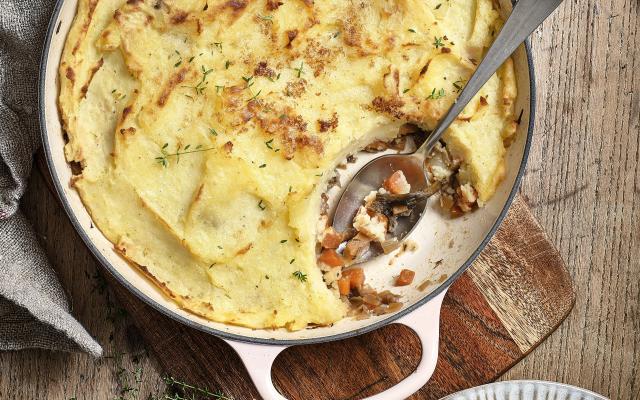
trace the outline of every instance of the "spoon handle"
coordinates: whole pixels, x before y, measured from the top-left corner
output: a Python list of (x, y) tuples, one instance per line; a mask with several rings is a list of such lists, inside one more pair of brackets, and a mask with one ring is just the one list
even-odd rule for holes
[(465, 107), (487, 81), (520, 44), (555, 10), (562, 0), (519, 0), (501, 30), (474, 73), (462, 91), (445, 116), (424, 143), (415, 153), (427, 154)]

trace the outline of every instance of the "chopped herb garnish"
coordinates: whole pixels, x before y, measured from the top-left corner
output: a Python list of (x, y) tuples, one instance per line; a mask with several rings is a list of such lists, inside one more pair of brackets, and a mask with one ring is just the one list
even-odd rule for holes
[(193, 56), (189, 58), (188, 62), (190, 63), (194, 60), (195, 56)]
[(196, 86), (186, 86), (193, 88), (198, 95), (203, 94), (203, 93), (207, 86), (207, 77), (212, 71), (213, 73), (213, 69), (207, 69), (203, 66), (201, 66), (202, 76), (201, 80), (200, 80)]
[(307, 275), (299, 270), (294, 272), (293, 273), (292, 275), (297, 279), (302, 282), (306, 282), (307, 280)]
[(249, 99), (249, 101), (256, 99), (260, 94), (261, 92), (261, 88), (256, 94)]
[(292, 186), (289, 186), (288, 192), (291, 193), (292, 189)]
[(219, 135), (218, 134), (217, 132), (214, 128), (210, 128), (209, 130), (210, 134), (214, 135), (215, 136)]
[(181, 149), (181, 146), (178, 146), (175, 153), (170, 153), (166, 150), (168, 146), (168, 143), (165, 143), (161, 148), (161, 155), (154, 159), (162, 166), (166, 168), (168, 166), (170, 157), (176, 157), (176, 163), (178, 163), (181, 155), (194, 153), (207, 151), (215, 149), (213, 147), (209, 148), (202, 148), (202, 145), (198, 145), (194, 150), (190, 150), (191, 146), (190, 144)]
[(300, 78), (302, 74), (304, 74), (303, 68), (304, 64), (302, 61), (299, 68), (295, 68), (293, 69), (297, 71), (297, 77)]
[(174, 67), (177, 67), (181, 65), (182, 63), (182, 58), (179, 52), (180, 51), (174, 50), (178, 57), (178, 61), (174, 64)]
[(436, 89), (434, 88), (431, 93), (427, 98), (428, 99), (435, 100), (445, 96), (445, 92), (444, 88), (439, 89), (436, 93)]
[(444, 47), (443, 39), (441, 36), (440, 38), (434, 37), (434, 43), (433, 43), (436, 49), (441, 48), (439, 47)]
[(243, 76), (242, 77), (246, 84), (245, 89), (247, 89), (251, 87), (255, 83), (253, 80), (254, 77), (252, 76), (247, 77)]
[(293, 259), (291, 259), (289, 263), (292, 264), (295, 262), (295, 258)]
[(282, 244), (287, 242), (287, 239), (282, 239), (284, 240), (280, 240), (281, 245)]
[(215, 88), (216, 88), (216, 92), (217, 94), (223, 91), (225, 87), (224, 85), (216, 85)]
[(274, 139), (269, 139), (271, 140), (266, 141), (265, 144), (268, 148), (273, 150), (272, 144)]
[(332, 38), (336, 38), (340, 35), (340, 31), (336, 31), (336, 32), (332, 34)]
[(403, 93), (407, 93), (410, 89), (408, 88), (406, 89), (405, 90), (404, 88)]
[(225, 69), (228, 69), (230, 65), (231, 64), (229, 60), (228, 59), (225, 63)]
[(222, 51), (222, 42), (214, 42), (213, 44), (218, 48), (221, 53)]
[(258, 14), (258, 17), (263, 20), (270, 21), (273, 19), (273, 16), (268, 15), (264, 15)]
[(266, 208), (267, 207), (263, 204), (263, 200), (260, 200), (258, 204), (258, 206), (261, 210), (265, 210)]
[(436, 10), (440, 8), (442, 4), (443, 3), (440, 3), (436, 5), (435, 8)]
[(460, 78), (460, 79), (455, 82), (453, 82), (453, 85), (456, 90), (456, 93), (459, 93), (463, 88), (465, 81)]
[(416, 30), (412, 28), (409, 28), (408, 31), (412, 33), (416, 33)]
[(265, 168), (266, 166), (266, 164), (262, 164), (258, 167), (261, 168)]

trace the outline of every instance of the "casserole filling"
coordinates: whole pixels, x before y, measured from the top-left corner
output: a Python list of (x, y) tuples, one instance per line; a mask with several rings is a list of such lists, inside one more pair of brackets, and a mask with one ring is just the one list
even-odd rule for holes
[[(80, 0), (60, 65), (59, 106), (68, 141), (64, 150), (68, 161), (80, 167), (72, 182), (96, 225), (119, 253), (181, 307), (210, 320), (249, 327), (299, 329), (312, 325), (329, 325), (348, 315), (350, 302), (380, 313), (399, 309), (399, 297), (384, 291), (375, 294), (365, 285), (363, 269), (345, 269), (344, 257), (354, 257), (373, 239), (384, 245), (391, 218), (409, 212), (410, 204), (395, 204), (384, 218), (366, 211), (385, 198), (376, 195), (357, 220), (358, 234), (349, 238), (346, 251), (336, 253), (334, 232), (323, 235), (318, 262), (317, 237), (322, 195), (334, 169), (349, 155), (364, 149), (373, 151), (400, 144), (407, 122), (427, 131), (432, 129), (453, 102), (502, 24), (496, 4), (489, 0), (452, 0), (445, 2), (426, 0), (361, 1), (183, 0)], [(516, 130), (513, 105), (516, 94), (513, 66), (510, 60), (490, 80), (443, 137), (444, 146), (429, 167), (434, 186), (441, 190), (441, 203), (456, 215), (488, 202), (503, 176), (505, 145)], [(389, 180), (389, 190), (407, 191), (401, 176)], [(398, 272), (398, 284), (411, 283), (411, 272)]]

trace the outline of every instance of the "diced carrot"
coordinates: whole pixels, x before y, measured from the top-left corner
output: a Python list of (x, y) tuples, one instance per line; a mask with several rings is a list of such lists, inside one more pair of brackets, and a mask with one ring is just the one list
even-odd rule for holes
[(338, 280), (338, 286), (340, 295), (344, 295), (345, 296), (349, 294), (350, 292), (350, 282), (349, 278), (343, 277)]
[(328, 249), (335, 249), (339, 247), (343, 240), (342, 235), (335, 231), (333, 227), (330, 227), (325, 230), (322, 242), (322, 247)]
[(350, 288), (354, 288), (360, 290), (364, 284), (365, 278), (364, 272), (362, 268), (353, 268), (346, 270), (342, 271), (342, 278), (348, 278), (350, 282)]
[(412, 283), (415, 275), (415, 272), (411, 270), (407, 269), (402, 269), (404, 270), (401, 270), (400, 274), (396, 279), (396, 283), (395, 281), (396, 286), (404, 286), (408, 285)]
[(323, 263), (332, 267), (336, 267), (344, 265), (344, 261), (341, 255), (337, 253), (334, 249), (324, 249), (318, 259), (318, 261)]

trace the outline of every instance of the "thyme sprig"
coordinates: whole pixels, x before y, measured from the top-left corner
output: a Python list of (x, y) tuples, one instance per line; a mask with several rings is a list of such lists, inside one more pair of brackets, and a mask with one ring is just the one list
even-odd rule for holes
[(304, 273), (298, 270), (298, 271), (293, 272), (292, 276), (302, 282), (306, 282), (307, 280), (307, 275)]
[(207, 79), (208, 75), (212, 73), (214, 69), (207, 69), (202, 65), (201, 67), (202, 77), (201, 79), (196, 86), (187, 86), (185, 87), (193, 88), (195, 91), (197, 95), (201, 95), (207, 87), (208, 83)]
[(189, 144), (183, 148), (179, 145), (174, 153), (170, 153), (167, 151), (168, 143), (165, 143), (161, 149), (161, 155), (155, 158), (156, 162), (157, 162), (163, 167), (168, 167), (170, 157), (176, 157), (176, 163), (179, 163), (180, 157), (182, 155), (201, 152), (209, 151), (214, 149), (214, 147), (207, 148), (203, 148), (202, 144), (192, 148), (193, 147)]
[(435, 47), (437, 49), (441, 47), (444, 47), (443, 38), (444, 37), (434, 37), (434, 42), (433, 44)]
[[(173, 389), (179, 389), (183, 394), (176, 393), (169, 395), (165, 395), (164, 400), (188, 400), (195, 398), (195, 394), (207, 396), (212, 399), (217, 400), (233, 400), (233, 398), (227, 396), (221, 391), (217, 391), (213, 392), (206, 388), (203, 388), (183, 382), (169, 376), (163, 378), (165, 384)], [(191, 392), (191, 396), (187, 397), (187, 392)]]

